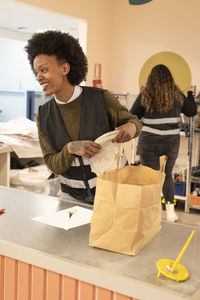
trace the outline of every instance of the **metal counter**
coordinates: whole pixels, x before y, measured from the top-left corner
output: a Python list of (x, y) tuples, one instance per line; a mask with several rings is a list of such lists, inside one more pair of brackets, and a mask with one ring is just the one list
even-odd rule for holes
[(135, 256), (129, 256), (95, 248), (88, 246), (90, 228), (90, 224), (67, 230), (58, 228), (34, 221), (32, 218), (46, 214), (55, 211), (62, 210), (77, 205), (66, 201), (59, 201), (57, 198), (26, 192), (4, 187), (0, 187), (0, 208), (5, 208), (5, 213), (0, 215), (0, 254), (29, 263), (81, 280), (86, 281), (92, 284), (132, 297), (136, 297), (141, 300), (158, 299), (164, 299), (177, 300), (186, 299), (195, 300), (200, 299), (200, 231), (195, 228), (195, 234), (191, 242), (183, 256), (180, 263), (186, 267), (190, 275), (189, 279), (184, 282), (176, 282), (166, 278), (162, 274), (158, 280), (157, 274), (156, 261), (162, 258), (167, 258), (175, 260), (190, 234), (193, 228), (184, 226), (177, 224), (162, 223), (161, 230), (157, 236), (143, 248), (139, 254)]

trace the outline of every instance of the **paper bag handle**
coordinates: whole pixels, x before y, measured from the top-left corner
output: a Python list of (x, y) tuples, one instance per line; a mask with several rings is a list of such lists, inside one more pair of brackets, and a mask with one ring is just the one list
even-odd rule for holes
[(114, 161), (117, 160), (117, 171), (119, 169), (119, 165), (120, 159), (123, 154), (122, 152), (119, 152), (115, 155), (114, 160)]
[(112, 159), (110, 163), (107, 167), (107, 170), (109, 170), (114, 161), (118, 160), (117, 161), (117, 169), (116, 167), (117, 171), (119, 169), (119, 165), (120, 159), (123, 154), (120, 150), (119, 152), (115, 154), (114, 158)]

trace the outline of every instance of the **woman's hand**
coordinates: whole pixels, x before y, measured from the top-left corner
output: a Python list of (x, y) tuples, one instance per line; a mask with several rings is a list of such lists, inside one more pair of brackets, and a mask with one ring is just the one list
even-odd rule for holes
[(116, 142), (121, 143), (126, 142), (134, 138), (134, 137), (136, 133), (136, 127), (134, 123), (131, 123), (129, 122), (123, 125), (118, 127), (116, 130), (120, 131), (119, 132), (116, 137), (112, 139), (112, 142)]
[(99, 144), (89, 140), (82, 140), (78, 141), (73, 141), (68, 143), (67, 147), (70, 154), (74, 154), (88, 158), (90, 158), (94, 156), (96, 154), (101, 150), (101, 146)]

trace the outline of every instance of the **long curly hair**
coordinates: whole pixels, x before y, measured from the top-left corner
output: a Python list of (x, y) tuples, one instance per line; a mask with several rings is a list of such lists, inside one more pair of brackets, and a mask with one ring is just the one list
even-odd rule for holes
[(175, 101), (180, 101), (178, 102), (183, 103), (183, 95), (180, 89), (175, 83), (172, 75), (169, 69), (165, 65), (159, 64), (154, 67), (148, 77), (146, 85), (142, 92), (142, 96), (141, 103), (145, 110), (150, 112), (157, 111), (161, 113), (171, 110), (173, 106)]
[(28, 42), (25, 49), (28, 55), (28, 59), (33, 71), (33, 63), (36, 56), (40, 54), (45, 54), (51, 56), (55, 56), (60, 63), (64, 61), (69, 63), (70, 67), (70, 72), (66, 75), (68, 79), (72, 85), (77, 85), (84, 80), (86, 80), (86, 76), (88, 69), (88, 64), (87, 59), (77, 39), (76, 39), (67, 33), (62, 32), (58, 30), (50, 30), (40, 33), (35, 33)]

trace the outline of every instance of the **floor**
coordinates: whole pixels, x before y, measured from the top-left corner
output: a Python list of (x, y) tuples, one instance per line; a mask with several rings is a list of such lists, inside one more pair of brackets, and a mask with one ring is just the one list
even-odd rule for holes
[[(200, 207), (198, 211), (198, 209), (193, 209), (191, 208), (189, 213), (186, 213), (184, 210), (184, 201), (177, 201), (176, 208), (175, 206), (175, 211), (178, 216), (179, 219), (178, 220), (176, 223), (191, 227), (194, 227), (200, 229)], [(162, 210), (162, 221), (165, 222), (166, 220), (166, 211), (164, 210)]]
[[(181, 200), (177, 200), (176, 207), (175, 205), (175, 210), (179, 218), (178, 223), (179, 224), (185, 225), (191, 227), (195, 227), (199, 229), (200, 229), (200, 206), (198, 211), (198, 209), (196, 209), (190, 208), (190, 213), (186, 213), (185, 210), (185, 202)], [(174, 173), (178, 173), (183, 176), (184, 172), (183, 171), (187, 169), (188, 161), (188, 138), (187, 138), (183, 135), (182, 134), (181, 138), (179, 154), (176, 163), (174, 167)], [(194, 166), (198, 165), (199, 151), (200, 135), (194, 134), (193, 146), (192, 165)], [(162, 220), (166, 222), (166, 211), (162, 210)]]

